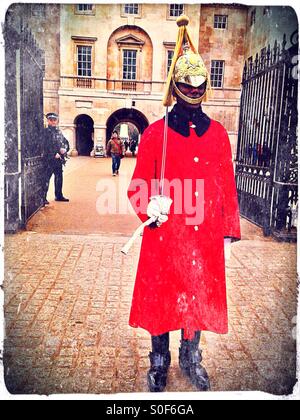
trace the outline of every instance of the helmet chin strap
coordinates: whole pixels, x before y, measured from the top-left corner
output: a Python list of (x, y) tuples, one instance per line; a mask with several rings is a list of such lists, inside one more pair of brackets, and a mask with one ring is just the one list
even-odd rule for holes
[(201, 97), (197, 98), (191, 98), (185, 95), (181, 92), (173, 81), (173, 87), (174, 91), (178, 97), (179, 97), (184, 101), (187, 103), (194, 105), (200, 104), (202, 101), (204, 97), (206, 92), (204, 92), (204, 93)]

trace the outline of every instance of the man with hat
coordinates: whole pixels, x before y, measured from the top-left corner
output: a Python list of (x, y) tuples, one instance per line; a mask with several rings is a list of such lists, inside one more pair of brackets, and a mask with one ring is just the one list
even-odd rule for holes
[[(152, 350), (149, 355), (150, 367), (147, 375), (149, 391), (163, 391), (167, 382), (167, 374), (171, 361), (169, 346), (169, 331), (181, 330), (181, 341), (179, 351), (179, 365), (199, 391), (210, 390), (209, 376), (201, 364), (202, 356), (199, 346), (201, 331), (207, 330), (220, 334), (228, 333), (225, 274), (225, 252), (230, 242), (240, 240), (239, 214), (230, 143), (226, 130), (219, 122), (211, 119), (202, 111), (201, 104), (205, 99), (209, 88), (209, 75), (201, 57), (195, 49), (186, 26), (190, 20), (183, 15), (176, 20), (179, 27), (178, 37), (167, 81), (166, 93), (163, 102), (168, 108), (175, 98), (177, 102), (170, 112), (166, 112), (166, 117), (150, 125), (143, 134), (135, 169), (128, 191), (130, 201), (139, 218), (145, 223), (149, 218), (156, 219), (155, 223), (144, 229), (143, 237), (132, 302), (129, 324), (133, 327), (142, 327), (151, 334)], [(168, 213), (166, 209), (168, 200), (171, 204)]]
[(63, 180), (63, 167), (67, 153), (70, 149), (68, 140), (63, 135), (58, 126), (58, 114), (51, 112), (46, 114), (48, 126), (44, 131), (44, 158), (46, 169), (44, 175), (44, 205), (48, 204), (47, 195), (50, 179), (53, 173), (54, 174), (55, 194), (55, 201), (67, 202), (70, 200), (63, 196), (62, 190)]

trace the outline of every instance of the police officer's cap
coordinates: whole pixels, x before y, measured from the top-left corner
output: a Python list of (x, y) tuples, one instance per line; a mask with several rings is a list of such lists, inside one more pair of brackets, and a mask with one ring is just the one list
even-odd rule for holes
[(60, 118), (57, 116), (59, 115), (53, 112), (49, 112), (51, 113), (47, 113), (46, 116), (47, 119), (56, 119)]

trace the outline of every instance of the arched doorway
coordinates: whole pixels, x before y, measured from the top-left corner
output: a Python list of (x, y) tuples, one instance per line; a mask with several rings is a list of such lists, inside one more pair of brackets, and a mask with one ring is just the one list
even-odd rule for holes
[(114, 127), (114, 129), (118, 132), (120, 137), (124, 144), (125, 148), (125, 155), (131, 155), (133, 158), (138, 152), (138, 148), (140, 137), (140, 132), (137, 126), (134, 124), (130, 122), (126, 121), (127, 122), (121, 122)]
[(134, 109), (128, 109), (124, 108), (114, 112), (107, 120), (107, 131), (106, 144), (111, 136), (113, 130), (116, 129), (120, 132), (120, 127), (122, 123), (126, 124), (127, 122), (128, 127), (128, 131), (129, 135), (136, 137), (138, 134), (138, 138), (142, 134), (149, 124), (147, 119), (141, 112)]
[(75, 121), (76, 129), (76, 148), (78, 152), (78, 155), (85, 156), (89, 156), (94, 146), (93, 138), (94, 136), (94, 122), (92, 118), (87, 115), (83, 114), (76, 117)]

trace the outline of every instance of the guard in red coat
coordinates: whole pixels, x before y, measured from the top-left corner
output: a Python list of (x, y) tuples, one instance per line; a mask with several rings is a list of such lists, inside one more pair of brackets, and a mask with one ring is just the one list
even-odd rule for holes
[[(200, 332), (206, 330), (225, 335), (228, 330), (225, 272), (224, 242), (240, 240), (239, 212), (229, 138), (223, 126), (203, 113), (201, 103), (205, 98), (209, 82), (209, 76), (201, 57), (195, 50), (186, 27), (189, 18), (182, 16), (178, 20), (179, 34), (168, 78), (164, 105), (170, 105), (174, 97), (177, 102), (167, 117), (152, 124), (145, 130), (140, 143), (136, 166), (128, 192), (129, 199), (137, 214), (144, 223), (151, 216), (156, 222), (145, 228), (133, 295), (129, 325), (146, 329), (152, 335), (152, 350), (150, 354), (150, 369), (148, 373), (148, 384), (150, 391), (161, 391), (166, 387), (167, 373), (171, 360), (169, 348), (169, 332), (180, 329), (182, 334), (179, 352), (179, 365), (199, 390), (210, 390), (209, 379), (206, 370), (201, 365)], [(172, 203), (168, 215), (162, 210), (166, 199)], [(162, 176), (164, 182), (163, 205), (160, 200), (161, 194)]]

